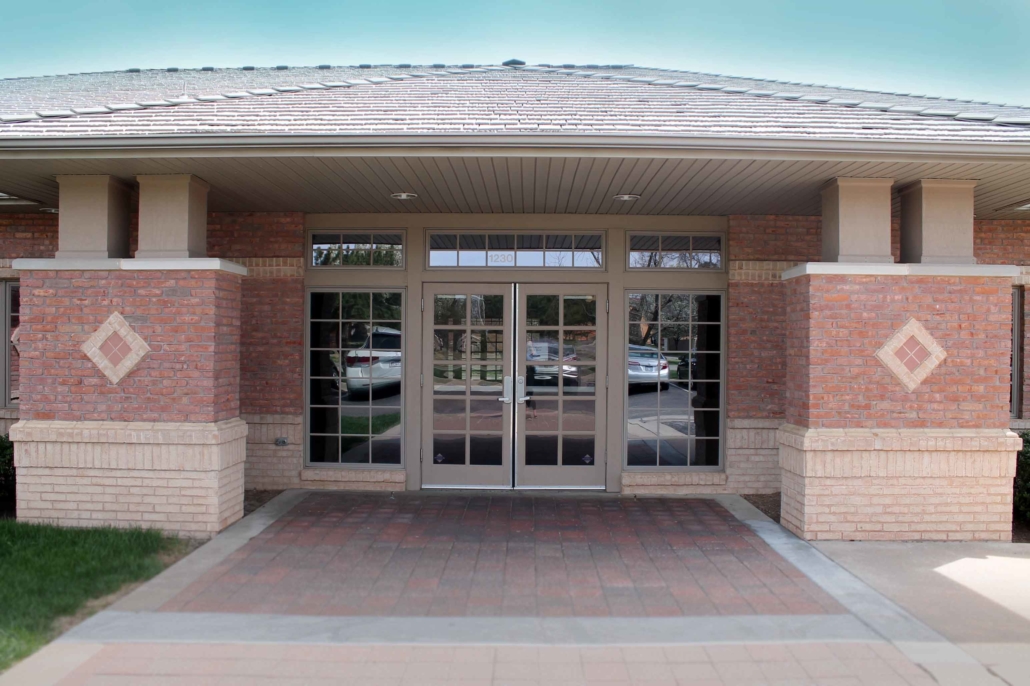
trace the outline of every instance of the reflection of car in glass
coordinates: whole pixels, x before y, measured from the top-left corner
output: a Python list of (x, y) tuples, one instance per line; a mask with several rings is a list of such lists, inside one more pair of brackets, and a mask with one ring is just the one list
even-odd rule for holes
[(344, 357), (346, 388), (351, 394), (367, 394), (372, 390), (400, 384), (402, 372), (401, 331), (386, 327), (375, 327), (360, 349), (348, 351)]
[[(531, 388), (535, 386), (558, 386), (559, 365), (540, 365), (539, 362), (556, 362), (558, 358), (558, 344), (554, 341), (527, 341), (527, 386)], [(578, 375), (578, 367), (574, 365), (563, 365), (561, 367), (561, 374), (564, 378), (566, 385), (575, 385)], [(579, 359), (574, 346), (564, 344), (562, 362), (575, 361)]]
[(654, 347), (629, 344), (627, 378), (629, 385), (660, 382), (660, 390), (667, 390), (669, 378), (669, 364), (667, 358)]

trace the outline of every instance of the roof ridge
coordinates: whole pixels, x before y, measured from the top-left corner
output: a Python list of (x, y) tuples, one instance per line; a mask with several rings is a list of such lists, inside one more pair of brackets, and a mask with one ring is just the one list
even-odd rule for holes
[[(589, 78), (607, 79), (653, 85), (712, 91), (832, 105), (861, 109), (869, 109), (904, 114), (953, 119), (959, 121), (989, 123), (1006, 126), (1030, 126), (1030, 117), (1012, 117), (975, 112), (964, 112), (958, 109), (952, 110), (859, 100), (852, 100), (821, 95), (807, 95), (803, 93), (744, 88), (712, 83), (656, 79), (550, 67), (536, 67), (522, 66), (515, 69)], [(707, 75), (703, 73), (672, 70), (650, 69), (654, 71)], [(725, 77), (730, 78), (746, 78), (742, 77)]]
[(823, 88), (844, 91), (943, 101), (985, 105), (1018, 109), (1028, 109), (1030, 106), (953, 97), (906, 93), (895, 91), (886, 91), (874, 89), (822, 84), (812, 82), (790, 81), (759, 77), (732, 75), (690, 70), (681, 70), (658, 67), (643, 67), (635, 65), (629, 68), (643, 69), (654, 71), (691, 74), (729, 79), (738, 79), (771, 83), (776, 84)]
[(268, 88), (251, 88), (212, 95), (187, 96), (129, 103), (100, 105), (84, 107), (72, 107), (65, 109), (42, 110), (20, 114), (0, 115), (0, 123), (17, 123), (40, 120), (112, 113), (122, 111), (172, 107), (181, 105), (241, 99), (249, 97), (267, 96), (298, 92), (352, 87), (358, 85), (373, 85), (433, 76), (447, 76), (470, 73), (481, 73), (489, 71), (509, 71), (511, 67), (489, 65), (489, 66), (466, 68), (445, 68), (438, 71), (405, 73), (362, 79), (351, 79), (340, 81), (309, 82), (291, 86), (275, 86)]

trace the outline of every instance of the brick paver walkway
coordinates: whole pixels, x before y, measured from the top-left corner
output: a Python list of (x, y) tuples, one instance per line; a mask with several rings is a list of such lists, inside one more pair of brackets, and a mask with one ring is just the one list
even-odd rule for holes
[(844, 613), (843, 608), (715, 501), (705, 499), (574, 496), (407, 494), (397, 495), (314, 493), (160, 609), (164, 611), (393, 616), (615, 616), (768, 615)]

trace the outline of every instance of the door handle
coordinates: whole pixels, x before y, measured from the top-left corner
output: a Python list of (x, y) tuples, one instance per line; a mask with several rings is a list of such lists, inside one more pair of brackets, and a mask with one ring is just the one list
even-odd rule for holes
[(526, 393), (526, 384), (524, 376), (517, 376), (517, 386), (516, 390), (517, 396), (515, 401), (519, 404), (523, 404), (530, 398)]
[(505, 376), (503, 379), (503, 396), (497, 399), (499, 401), (508, 404), (512, 403), (512, 376)]

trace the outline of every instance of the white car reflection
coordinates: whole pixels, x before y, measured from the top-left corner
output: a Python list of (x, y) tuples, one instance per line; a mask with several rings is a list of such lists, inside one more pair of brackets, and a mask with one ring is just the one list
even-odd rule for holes
[(401, 331), (387, 327), (374, 327), (361, 348), (347, 352), (344, 356), (344, 365), (343, 374), (348, 392), (357, 395), (367, 394), (374, 390), (400, 384), (402, 375)]

